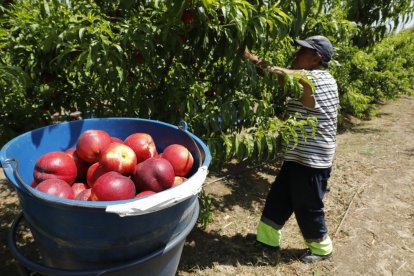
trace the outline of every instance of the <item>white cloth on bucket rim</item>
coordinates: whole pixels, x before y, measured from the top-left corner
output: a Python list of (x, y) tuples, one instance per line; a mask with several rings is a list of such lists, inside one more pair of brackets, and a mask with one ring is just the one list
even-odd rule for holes
[(120, 204), (110, 205), (106, 207), (106, 212), (117, 214), (122, 217), (127, 216), (135, 216), (154, 212), (171, 206), (183, 201), (192, 196), (197, 195), (200, 191), (208, 173), (208, 170), (206, 166), (201, 166), (195, 174), (182, 183), (176, 186), (164, 191), (126, 203)]

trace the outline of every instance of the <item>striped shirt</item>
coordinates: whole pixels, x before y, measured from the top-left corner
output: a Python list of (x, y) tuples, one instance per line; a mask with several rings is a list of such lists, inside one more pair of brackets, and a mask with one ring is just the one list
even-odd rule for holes
[(287, 147), (287, 150), (284, 156), (284, 160), (297, 162), (303, 165), (315, 168), (327, 168), (331, 167), (336, 145), (337, 121), (337, 112), (339, 103), (337, 83), (330, 73), (324, 70), (314, 70), (308, 72), (314, 77), (308, 77), (315, 87), (314, 94), (316, 104), (314, 108), (310, 108), (304, 107), (300, 101), (289, 101), (287, 108), (288, 115), (295, 116), (295, 112), (302, 115), (295, 118), (299, 121), (311, 116), (317, 117), (318, 123), (316, 129), (316, 135), (312, 137), (311, 127), (305, 127), (307, 133), (306, 142), (298, 128), (297, 131), (299, 137), (299, 141), (296, 147), (292, 141)]

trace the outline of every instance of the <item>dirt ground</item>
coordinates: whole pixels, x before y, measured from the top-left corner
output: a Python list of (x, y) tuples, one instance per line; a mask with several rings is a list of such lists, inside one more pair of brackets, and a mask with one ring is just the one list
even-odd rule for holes
[[(328, 192), (325, 199), (327, 222), (334, 245), (334, 254), (331, 260), (313, 264), (303, 264), (297, 259), (305, 250), (304, 243), (293, 216), (283, 229), (283, 237), (281, 257), (278, 261), (276, 252), (264, 250), (246, 239), (246, 235), (254, 233), (262, 210), (267, 192), (280, 167), (280, 160), (245, 166), (230, 167), (220, 175), (209, 175), (204, 189), (211, 196), (214, 208), (214, 221), (204, 229), (199, 226), (195, 227), (187, 238), (177, 273), (178, 276), (199, 275), (414, 275), (414, 138), (414, 97), (405, 96), (381, 106), (377, 118), (369, 121), (351, 120), (352, 126), (338, 135), (338, 145)], [(11, 222), (20, 209), (16, 193), (0, 172), (0, 262), (3, 264), (0, 269), (0, 275), (18, 275), (16, 267), (6, 244), (6, 238)]]

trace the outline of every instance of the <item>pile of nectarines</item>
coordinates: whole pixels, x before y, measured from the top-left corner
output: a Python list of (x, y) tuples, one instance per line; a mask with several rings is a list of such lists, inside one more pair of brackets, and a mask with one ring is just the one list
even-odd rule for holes
[(178, 144), (170, 144), (159, 154), (154, 141), (149, 133), (133, 133), (124, 140), (111, 136), (103, 130), (87, 130), (80, 134), (75, 147), (62, 151), (49, 152), (41, 156), (36, 162), (33, 175), (32, 187), (42, 192), (59, 197), (69, 199), (99, 201), (110, 201), (131, 199), (150, 195), (165, 190), (181, 183), (186, 180), (194, 162), (192, 154), (185, 146)]

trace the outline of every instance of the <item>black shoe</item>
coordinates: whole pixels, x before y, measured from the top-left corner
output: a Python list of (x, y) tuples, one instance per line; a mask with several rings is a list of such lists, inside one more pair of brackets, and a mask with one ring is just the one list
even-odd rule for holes
[(271, 246), (267, 244), (261, 242), (257, 240), (257, 238), (255, 234), (247, 234), (245, 240), (246, 238), (246, 243), (254, 247), (254, 249), (250, 251), (252, 256), (255, 256), (255, 261), (256, 263), (263, 262), (267, 264), (275, 265), (279, 264), (281, 260), (281, 256), (280, 247), (278, 246)]
[(278, 246), (272, 246), (261, 242), (257, 240), (257, 238), (255, 234), (252, 234), (250, 233), (246, 235), (246, 241), (250, 244), (258, 245), (266, 249), (268, 249), (274, 251), (279, 251), (280, 249), (280, 247)]
[(331, 253), (327, 255), (319, 255), (311, 253), (311, 252), (309, 249), (300, 259), (302, 262), (307, 263), (313, 263), (322, 261), (327, 260), (331, 258), (332, 253)]

